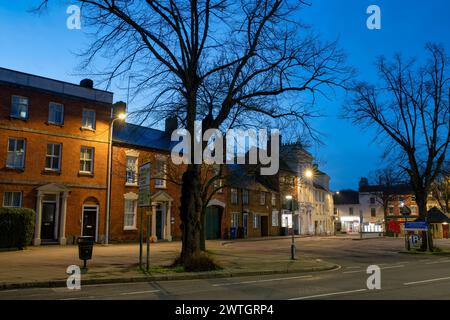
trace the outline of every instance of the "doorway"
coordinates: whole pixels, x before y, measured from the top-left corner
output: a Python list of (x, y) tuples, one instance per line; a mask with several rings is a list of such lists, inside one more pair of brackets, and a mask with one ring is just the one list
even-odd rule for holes
[(161, 240), (164, 239), (164, 218), (165, 212), (164, 207), (162, 204), (158, 204), (156, 208), (156, 213), (155, 211), (156, 217), (155, 216), (156, 228), (156, 233), (157, 239)]
[(248, 236), (248, 213), (244, 213), (243, 216), (243, 224), (244, 238), (247, 238)]
[(41, 239), (44, 240), (54, 240), (56, 239), (55, 235), (56, 219), (56, 201), (46, 201), (42, 203), (42, 211), (41, 234)]
[(205, 238), (208, 240), (220, 239), (221, 235), (221, 209), (215, 206), (211, 206), (206, 208), (205, 219)]
[(261, 216), (261, 236), (263, 237), (267, 237), (269, 234), (269, 229), (268, 231), (269, 226), (268, 222), (269, 218), (268, 216)]
[(442, 224), (443, 233), (443, 237), (444, 239), (448, 239), (449, 237), (449, 224)]
[(98, 206), (96, 205), (84, 205), (82, 211), (83, 209), (82, 220), (82, 236), (90, 236), (94, 237), (95, 241), (97, 241), (97, 228), (98, 210)]

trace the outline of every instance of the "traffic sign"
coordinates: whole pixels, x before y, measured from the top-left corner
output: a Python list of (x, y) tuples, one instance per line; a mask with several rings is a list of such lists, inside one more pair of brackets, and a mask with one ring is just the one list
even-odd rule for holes
[(405, 231), (427, 231), (428, 229), (428, 224), (424, 221), (415, 221), (413, 222), (405, 222)]

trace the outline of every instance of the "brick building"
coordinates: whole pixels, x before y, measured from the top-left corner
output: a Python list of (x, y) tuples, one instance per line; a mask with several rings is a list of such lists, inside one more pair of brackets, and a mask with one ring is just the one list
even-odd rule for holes
[(94, 89), (91, 81), (86, 80), (77, 85), (19, 72), (0, 68), (0, 201), (4, 207), (28, 207), (36, 210), (36, 219), (34, 244), (59, 242), (60, 244), (73, 243), (75, 237), (81, 234), (95, 236), (97, 241), (101, 241), (104, 234), (104, 225), (106, 186), (109, 121), (111, 113), (113, 93)]
[[(97, 242), (105, 241), (108, 174), (108, 156), (112, 121), (120, 110), (125, 111), (126, 105), (122, 103), (113, 104), (113, 93), (95, 89), (91, 80), (85, 79), (77, 85), (6, 69), (0, 68), (0, 151), (0, 189), (0, 200), (3, 207), (28, 207), (36, 210), (34, 244), (61, 243), (74, 243), (79, 235), (93, 235)], [(112, 141), (111, 185), (109, 236), (110, 241), (135, 241), (139, 240), (140, 218), (137, 178), (139, 165), (150, 163), (152, 169), (150, 190), (151, 196), (151, 211), (151, 235), (154, 240), (169, 240), (181, 238), (180, 213), (181, 177), (185, 167), (174, 165), (170, 159), (170, 153), (174, 142), (170, 140), (172, 131), (178, 126), (176, 120), (167, 118), (165, 130), (158, 130), (118, 121), (114, 122)], [(299, 189), (299, 171), (284, 163), (278, 175), (268, 177), (255, 174), (241, 174), (249, 168), (245, 166), (226, 166), (226, 175), (232, 177), (229, 181), (219, 180), (215, 182), (224, 187), (208, 201), (205, 217), (205, 239), (227, 238), (231, 236), (246, 237), (274, 236), (282, 234), (283, 228), (300, 231)], [(286, 201), (286, 195), (292, 195), (292, 202)], [(235, 173), (233, 167), (240, 168)]]

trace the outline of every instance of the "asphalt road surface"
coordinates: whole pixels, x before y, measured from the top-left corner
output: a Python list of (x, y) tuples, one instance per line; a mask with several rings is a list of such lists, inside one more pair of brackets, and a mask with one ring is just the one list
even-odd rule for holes
[[(303, 254), (316, 259), (322, 259), (339, 264), (341, 267), (337, 270), (324, 272), (212, 279), (154, 282), (144, 283), (111, 284), (82, 286), (81, 290), (69, 290), (65, 288), (36, 288), (0, 291), (0, 299), (76, 300), (147, 299), (207, 300), (211, 299), (228, 300), (258, 300), (271, 299), (280, 300), (341, 299), (387, 299), (391, 300), (404, 299), (450, 299), (450, 256), (432, 256), (399, 254), (403, 240), (383, 239), (374, 239), (359, 241), (330, 238), (310, 238), (297, 240), (298, 254)], [(369, 290), (367, 286), (368, 273), (367, 269), (371, 264), (380, 267), (381, 289)]]

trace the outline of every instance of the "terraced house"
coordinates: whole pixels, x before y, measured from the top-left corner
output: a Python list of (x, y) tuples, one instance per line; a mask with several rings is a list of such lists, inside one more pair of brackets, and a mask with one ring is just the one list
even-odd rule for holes
[[(113, 103), (113, 93), (95, 89), (91, 80), (82, 80), (78, 85), (6, 69), (0, 68), (0, 204), (5, 207), (26, 207), (36, 209), (34, 244), (72, 244), (81, 235), (94, 236), (97, 242), (138, 240), (142, 216), (151, 215), (151, 236), (153, 241), (170, 241), (181, 237), (180, 205), (181, 177), (185, 167), (174, 165), (170, 159), (170, 153), (175, 142), (171, 142), (171, 134), (178, 126), (176, 118), (166, 119), (165, 128), (160, 130), (119, 121), (119, 115), (125, 113), (127, 106), (122, 102)], [(316, 185), (323, 174), (327, 184), (326, 175), (318, 172), (314, 180), (306, 181), (301, 174), (306, 166), (311, 166), (312, 157), (301, 148), (284, 145), (291, 157), (285, 162), (281, 161), (279, 174), (272, 176), (249, 175), (245, 172), (246, 166), (226, 166), (228, 177), (213, 182), (224, 187), (207, 201), (205, 213), (205, 238), (209, 239), (275, 236), (291, 233), (323, 233), (329, 229), (327, 207), (324, 198), (318, 195), (309, 202), (304, 201), (303, 186), (329, 193), (326, 187)], [(151, 164), (151, 206), (142, 210), (138, 205), (138, 167), (146, 162)]]
[(94, 89), (91, 80), (84, 80), (78, 85), (0, 68), (0, 202), (5, 207), (28, 207), (36, 210), (36, 218), (34, 244), (49, 243), (73, 243), (77, 235), (90, 235), (101, 241), (105, 232), (104, 223), (106, 190), (108, 139), (109, 126), (113, 97), (111, 92)]

